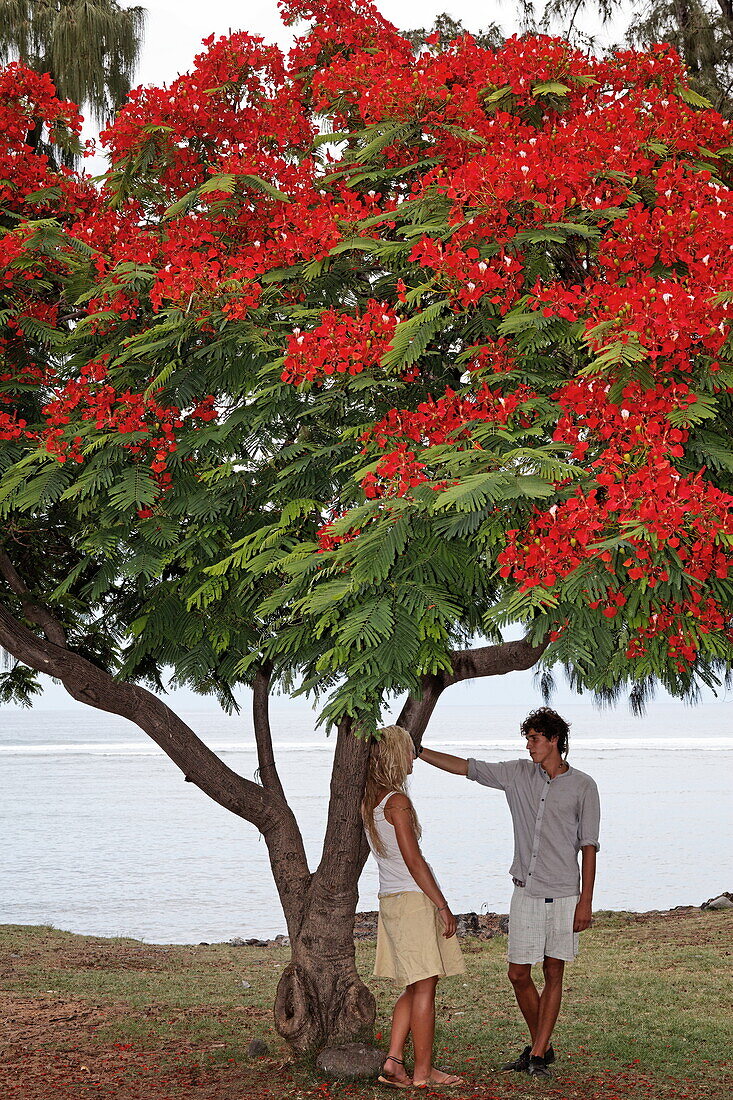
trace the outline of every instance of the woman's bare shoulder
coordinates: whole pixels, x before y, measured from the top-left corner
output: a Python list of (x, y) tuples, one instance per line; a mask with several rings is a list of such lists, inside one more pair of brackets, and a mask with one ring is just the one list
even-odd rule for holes
[(398, 792), (393, 793), (387, 800), (384, 808), (385, 816), (392, 824), (392, 815), (411, 809), (411, 802), (408, 796), (403, 792)]

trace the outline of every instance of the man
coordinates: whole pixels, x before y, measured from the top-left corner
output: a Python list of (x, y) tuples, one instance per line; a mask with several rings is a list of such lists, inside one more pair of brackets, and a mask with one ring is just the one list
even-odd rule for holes
[[(509, 872), (515, 885), (509, 915), (508, 976), (532, 1038), (519, 1057), (502, 1068), (542, 1077), (552, 1076), (549, 1067), (555, 1060), (551, 1039), (561, 1004), (564, 965), (577, 956), (579, 933), (591, 925), (600, 814), (598, 791), (594, 779), (567, 764), (569, 724), (558, 714), (545, 706), (529, 714), (520, 727), (531, 758), (494, 763), (461, 758), (422, 747), (417, 751), (420, 759), (438, 768), (504, 791), (511, 813), (514, 832), (514, 858)], [(533, 982), (531, 966), (539, 961), (543, 963), (544, 985), (541, 994)], [(578, 869), (578, 852), (582, 853), (580, 875)]]

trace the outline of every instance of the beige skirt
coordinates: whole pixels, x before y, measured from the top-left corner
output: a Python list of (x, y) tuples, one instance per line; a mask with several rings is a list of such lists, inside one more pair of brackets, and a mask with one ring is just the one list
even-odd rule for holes
[(442, 935), (443, 927), (436, 907), (423, 892), (411, 891), (380, 896), (380, 904), (374, 976), (392, 978), (403, 987), (432, 976), (444, 977), (465, 972), (465, 966), (456, 935), (447, 939)]

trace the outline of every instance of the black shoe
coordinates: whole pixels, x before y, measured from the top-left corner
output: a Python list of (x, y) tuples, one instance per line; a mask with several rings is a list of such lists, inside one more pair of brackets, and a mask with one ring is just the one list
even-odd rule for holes
[(530, 1076), (549, 1078), (553, 1076), (546, 1062), (545, 1057), (530, 1055), (529, 1064), (527, 1071)]
[[(526, 1046), (519, 1057), (513, 1061), (507, 1063), (500, 1067), (501, 1071), (514, 1071), (527, 1073), (529, 1069), (530, 1058), (531, 1054), (531, 1046)], [(544, 1059), (545, 1065), (548, 1066), (555, 1062), (556, 1058), (552, 1044), (547, 1049)]]
[(531, 1050), (531, 1046), (527, 1045), (518, 1058), (501, 1066), (501, 1071), (513, 1071), (525, 1073), (528, 1071), (530, 1060)]

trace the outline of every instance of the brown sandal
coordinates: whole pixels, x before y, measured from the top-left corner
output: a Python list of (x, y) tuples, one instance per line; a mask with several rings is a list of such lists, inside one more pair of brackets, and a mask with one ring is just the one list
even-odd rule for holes
[[(392, 1074), (390, 1074), (383, 1069), (382, 1073), (377, 1078), (378, 1082), (389, 1087), (399, 1089), (406, 1089), (412, 1087), (412, 1082), (408, 1079), (407, 1081), (403, 1081)], [(384, 1062), (392, 1061), (404, 1067), (404, 1061), (393, 1056), (387, 1056)]]
[(414, 1082), (412, 1087), (421, 1089), (434, 1088), (438, 1089), (443, 1088), (451, 1088), (466, 1084), (466, 1080), (455, 1074), (447, 1074), (445, 1080), (441, 1081), (430, 1080), (423, 1082)]

